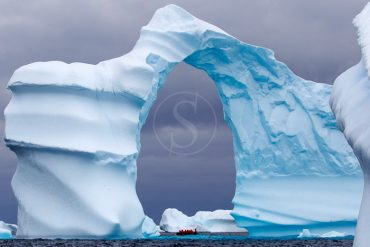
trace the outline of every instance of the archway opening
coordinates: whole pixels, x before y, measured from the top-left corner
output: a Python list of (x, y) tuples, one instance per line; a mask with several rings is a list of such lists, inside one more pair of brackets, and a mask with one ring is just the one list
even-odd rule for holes
[(210, 211), (218, 209), (232, 209), (233, 206), (231, 202), (235, 192), (235, 171), (232, 133), (223, 118), (222, 104), (219, 98), (215, 84), (206, 73), (182, 62), (169, 75), (164, 86), (158, 93), (157, 99), (150, 111), (148, 118), (141, 132), (141, 149), (137, 164), (138, 169), (137, 192), (146, 214), (158, 224), (165, 209), (170, 208), (175, 208), (190, 216), (199, 211)]

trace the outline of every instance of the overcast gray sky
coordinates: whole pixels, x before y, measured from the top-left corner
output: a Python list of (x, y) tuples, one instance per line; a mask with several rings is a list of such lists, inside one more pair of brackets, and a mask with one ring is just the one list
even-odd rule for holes
[[(227, 1), (201, 0), (172, 1), (162, 0), (141, 1), (127, 0), (0, 0), (0, 138), (3, 139), (4, 121), (3, 110), (10, 98), (9, 92), (5, 89), (7, 82), (15, 69), (25, 64), (37, 61), (60, 60), (67, 62), (83, 62), (95, 64), (100, 61), (123, 55), (131, 49), (138, 37), (140, 28), (148, 22), (156, 9), (170, 3), (174, 3), (186, 9), (196, 16), (217, 26), (243, 41), (273, 49), (278, 59), (284, 62), (297, 74), (303, 78), (330, 84), (340, 73), (360, 60), (360, 52), (356, 39), (356, 31), (352, 24), (352, 19), (366, 4), (366, 0), (234, 0)], [(149, 116), (147, 123), (142, 132), (142, 150), (138, 163), (138, 192), (146, 212), (157, 221), (165, 208), (176, 207), (191, 215), (199, 210), (210, 210), (232, 207), (231, 202), (235, 186), (235, 171), (233, 161), (231, 133), (224, 123), (222, 109), (213, 83), (204, 73), (181, 63), (170, 76)], [(10, 181), (16, 167), (16, 157), (0, 142), (0, 220), (16, 223), (16, 202), (11, 192)], [(195, 132), (197, 137), (194, 145), (188, 150), (168, 150), (169, 133), (172, 133), (178, 145), (185, 145), (191, 142)], [(170, 97), (177, 92), (192, 92), (199, 97), (197, 111), (189, 104), (183, 104), (177, 109), (173, 109), (177, 102), (192, 102), (192, 94), (185, 93)], [(184, 125), (173, 113), (177, 111), (192, 124)], [(192, 152), (205, 147), (201, 152)]]

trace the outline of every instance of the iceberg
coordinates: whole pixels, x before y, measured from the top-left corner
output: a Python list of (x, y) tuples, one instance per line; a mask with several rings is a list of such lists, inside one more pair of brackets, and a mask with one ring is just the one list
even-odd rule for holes
[(294, 74), (286, 65), (276, 60), (272, 50), (244, 43), (220, 29), (195, 17), (177, 5), (168, 5), (156, 11), (150, 22), (141, 29), (140, 36), (132, 50), (124, 56), (101, 62), (95, 65), (80, 63), (67, 64), (59, 61), (38, 62), (23, 66), (15, 71), (8, 84), (8, 88), (12, 91), (12, 98), (5, 110), (5, 139), (7, 146), (18, 156), (18, 165), (12, 181), (12, 186), (19, 205), (17, 238), (139, 238), (158, 234), (156, 226), (145, 214), (136, 193), (136, 162), (140, 149), (140, 132), (159, 90), (176, 64), (184, 62), (204, 71), (214, 80), (223, 106), (225, 120), (232, 131), (236, 171), (236, 189), (233, 201), (234, 208), (231, 214), (239, 227), (248, 229), (250, 236), (277, 236), (298, 235), (303, 228), (313, 229), (318, 233), (333, 231), (353, 233), (362, 192), (362, 177), (358, 162), (342, 133), (338, 129), (329, 105), (331, 86), (302, 79)]
[(14, 234), (17, 230), (17, 226), (13, 224), (8, 224), (2, 221), (0, 221), (0, 239), (12, 239), (13, 237), (13, 232)]
[(177, 232), (181, 230), (191, 229), (195, 229), (199, 232), (216, 232), (220, 233), (231, 232), (247, 232), (246, 229), (237, 227), (234, 219), (231, 215), (231, 210), (200, 211), (193, 216), (188, 216), (176, 209), (172, 208), (169, 208), (164, 211), (160, 223), (161, 230), (168, 232)]
[(309, 229), (303, 229), (301, 233), (299, 234), (297, 238), (312, 238), (320, 236), (318, 235), (312, 234)]
[(180, 211), (176, 209), (172, 208), (167, 208), (163, 213), (160, 222), (159, 226), (161, 230), (168, 232), (178, 232), (179, 230), (190, 229), (195, 229), (198, 227), (195, 223), (191, 218)]
[(358, 219), (354, 244), (355, 247), (364, 247), (369, 245), (370, 241), (370, 183), (369, 172), (370, 164), (370, 113), (369, 109), (370, 105), (370, 37), (370, 4), (367, 4), (363, 11), (354, 19), (354, 23), (358, 30), (359, 43), (362, 50), (362, 60), (356, 65), (346, 71), (337, 78), (334, 84), (330, 102), (333, 111), (336, 117), (339, 128), (342, 130), (348, 142), (352, 148), (361, 165), (364, 177), (364, 188), (361, 206)]

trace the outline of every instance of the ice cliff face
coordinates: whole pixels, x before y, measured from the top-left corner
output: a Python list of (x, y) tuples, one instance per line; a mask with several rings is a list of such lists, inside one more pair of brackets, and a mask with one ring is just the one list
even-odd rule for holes
[(110, 238), (149, 236), (156, 233), (156, 227), (145, 215), (136, 194), (136, 161), (140, 148), (140, 130), (156, 97), (168, 74), (176, 64), (183, 61), (206, 72), (215, 82), (224, 108), (225, 118), (233, 134), (237, 176), (233, 215), (239, 227), (247, 227), (252, 236), (264, 235), (269, 236), (298, 235), (304, 227), (318, 234), (334, 230), (351, 234), (355, 224), (361, 189), (360, 170), (356, 159), (342, 134), (337, 128), (328, 103), (331, 86), (304, 80), (293, 74), (286, 65), (276, 60), (270, 50), (241, 42), (218, 28), (196, 18), (184, 10), (174, 5), (169, 5), (157, 11), (148, 25), (142, 28), (140, 37), (132, 51), (123, 56), (94, 65), (78, 63), (66, 64), (62, 62), (40, 62), (24, 66), (15, 71), (8, 85), (14, 96), (5, 110), (6, 122), (6, 143), (18, 156), (18, 166), (12, 184), (19, 203), (19, 229), (17, 234), (21, 237)]
[(358, 30), (359, 40), (362, 50), (362, 59), (360, 63), (349, 69), (337, 78), (334, 85), (330, 103), (337, 120), (339, 128), (342, 130), (346, 138), (353, 149), (355, 154), (360, 162), (364, 176), (364, 189), (360, 212), (357, 225), (354, 247), (364, 247), (369, 246), (370, 240), (370, 182), (370, 113), (370, 59), (370, 4), (368, 4), (362, 12), (355, 18), (354, 23)]

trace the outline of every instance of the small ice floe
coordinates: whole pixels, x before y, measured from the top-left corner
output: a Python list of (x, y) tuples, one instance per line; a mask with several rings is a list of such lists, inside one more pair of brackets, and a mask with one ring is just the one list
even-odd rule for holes
[(308, 229), (303, 229), (301, 233), (300, 232), (297, 238), (333, 238), (340, 237), (344, 237), (347, 235), (343, 232), (332, 231), (319, 235), (321, 234), (317, 234), (311, 233), (312, 232)]
[(320, 237), (325, 238), (329, 238), (342, 237), (346, 236), (346, 234), (342, 232), (331, 231), (326, 233), (325, 233), (320, 236)]
[(303, 229), (301, 233), (300, 232), (297, 238), (308, 238), (319, 237), (319, 235), (312, 234), (309, 229)]

